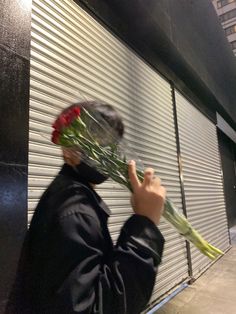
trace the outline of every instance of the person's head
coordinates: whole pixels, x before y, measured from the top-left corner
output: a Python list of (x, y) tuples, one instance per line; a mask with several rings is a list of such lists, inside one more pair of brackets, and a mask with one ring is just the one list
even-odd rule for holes
[[(112, 133), (115, 135), (118, 140), (122, 139), (124, 132), (124, 125), (121, 117), (119, 114), (111, 105), (97, 101), (84, 101), (82, 102), (76, 103), (64, 109), (60, 114), (65, 114), (74, 107), (80, 107), (85, 109), (92, 113), (100, 115), (104, 121), (108, 124), (111, 129)], [(81, 163), (80, 155), (76, 149), (71, 148), (67, 149), (68, 148), (63, 148), (63, 157), (66, 163), (75, 168), (79, 166), (82, 162)], [(103, 135), (106, 137), (106, 134)], [(82, 165), (87, 166), (88, 165)]]

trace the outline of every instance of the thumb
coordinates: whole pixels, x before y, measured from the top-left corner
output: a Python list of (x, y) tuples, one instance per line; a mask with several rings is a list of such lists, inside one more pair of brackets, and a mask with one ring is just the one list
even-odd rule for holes
[(141, 184), (137, 176), (136, 169), (136, 164), (134, 160), (131, 160), (129, 163), (128, 168), (129, 178), (133, 191), (137, 190), (137, 188), (139, 188)]

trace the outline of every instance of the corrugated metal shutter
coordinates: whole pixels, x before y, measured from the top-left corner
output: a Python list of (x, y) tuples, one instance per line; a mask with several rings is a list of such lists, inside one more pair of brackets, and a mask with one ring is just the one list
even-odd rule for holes
[[(135, 54), (72, 1), (46, 0), (33, 0), (32, 20), (30, 114), (29, 174), (29, 221), (41, 194), (57, 172), (62, 162), (59, 149), (53, 146), (40, 132), (44, 132), (49, 139), (51, 130), (50, 126), (55, 116), (61, 109), (79, 98), (94, 99), (101, 99), (117, 107), (123, 116), (127, 129), (126, 137), (147, 166), (152, 166), (157, 170), (168, 190), (168, 194), (180, 208), (182, 207), (176, 147), (171, 91), (170, 85)], [(152, 301), (188, 277), (185, 241), (171, 228), (162, 220), (161, 229), (167, 241), (162, 265), (158, 277), (158, 283), (155, 287)], [(100, 187), (99, 191), (112, 210), (109, 227), (114, 240), (118, 237), (120, 228), (132, 212), (129, 202), (129, 193), (113, 182), (107, 182)]]
[[(211, 243), (224, 251), (229, 247), (229, 238), (224, 197), (221, 165), (219, 153), (216, 126), (178, 92), (176, 92), (176, 100), (181, 153), (187, 212), (188, 218), (195, 228)], [(191, 252), (193, 271), (193, 275), (196, 277), (210, 265), (210, 260), (199, 252), (191, 245)]]

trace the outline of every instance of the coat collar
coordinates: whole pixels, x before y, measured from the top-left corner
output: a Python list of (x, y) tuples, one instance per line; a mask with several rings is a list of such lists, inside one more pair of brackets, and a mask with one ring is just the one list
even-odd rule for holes
[(61, 171), (60, 169), (59, 175), (61, 175), (66, 176), (71, 178), (82, 185), (88, 189), (94, 198), (98, 206), (109, 216), (110, 216), (111, 212), (107, 205), (98, 194), (91, 186), (87, 181), (86, 178), (86, 174), (77, 172), (72, 167), (67, 164), (64, 164), (62, 167)]

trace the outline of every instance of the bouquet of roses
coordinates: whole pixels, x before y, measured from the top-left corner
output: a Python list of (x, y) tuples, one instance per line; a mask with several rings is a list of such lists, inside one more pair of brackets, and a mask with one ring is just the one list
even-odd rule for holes
[[(74, 105), (60, 115), (53, 125), (54, 130), (52, 136), (52, 142), (63, 147), (77, 148), (83, 159), (84, 155), (87, 163), (90, 164), (101, 172), (127, 188), (132, 192), (131, 186), (129, 181), (128, 172), (127, 155), (125, 152), (128, 147), (119, 143), (112, 129), (100, 115), (83, 107)], [(201, 235), (193, 228), (184, 215), (180, 213), (170, 199), (166, 198), (163, 215), (165, 219), (173, 225), (181, 235), (183, 235), (187, 240), (195, 245), (200, 251), (211, 259), (214, 259), (223, 254), (223, 252), (213, 246), (203, 239)], [(138, 169), (137, 174), (139, 179), (143, 181), (143, 172)]]

